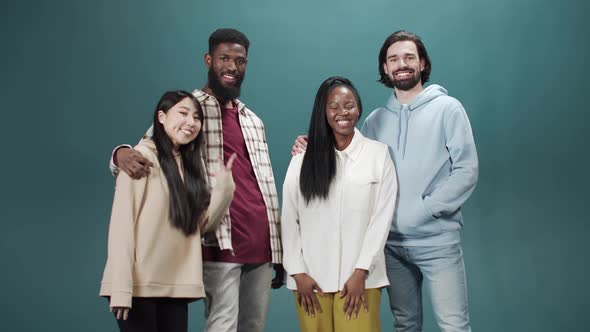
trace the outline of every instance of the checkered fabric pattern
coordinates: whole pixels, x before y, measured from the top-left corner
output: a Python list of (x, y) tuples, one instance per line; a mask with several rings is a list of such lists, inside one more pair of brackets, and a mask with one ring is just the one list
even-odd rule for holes
[[(282, 248), (280, 236), (280, 218), (277, 192), (265, 134), (263, 122), (239, 100), (235, 100), (238, 106), (239, 121), (256, 178), (266, 206), (270, 233), (270, 241), (272, 252), (272, 263), (282, 263)], [(217, 173), (222, 165), (220, 161), (223, 156), (223, 141), (221, 111), (220, 106), (216, 98), (198, 89), (193, 92), (203, 109), (204, 115), (203, 128), (205, 149), (203, 149), (203, 156), (210, 182), (213, 174)], [(227, 249), (232, 250), (231, 233), (231, 219), (228, 211), (221, 222), (214, 235), (206, 235), (204, 239), (204, 245), (218, 245), (222, 250)]]

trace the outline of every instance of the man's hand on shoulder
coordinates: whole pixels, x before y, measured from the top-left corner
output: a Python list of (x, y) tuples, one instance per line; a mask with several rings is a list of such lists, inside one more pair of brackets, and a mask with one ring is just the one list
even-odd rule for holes
[(307, 139), (308, 139), (307, 135), (299, 135), (296, 139), (292, 148), (291, 152), (292, 156), (303, 153), (306, 150), (307, 146)]
[(133, 149), (126, 147), (120, 147), (115, 153), (115, 163), (118, 167), (132, 178), (135, 179), (139, 179), (148, 176), (150, 173), (150, 167), (154, 166), (152, 162), (147, 159), (139, 152)]

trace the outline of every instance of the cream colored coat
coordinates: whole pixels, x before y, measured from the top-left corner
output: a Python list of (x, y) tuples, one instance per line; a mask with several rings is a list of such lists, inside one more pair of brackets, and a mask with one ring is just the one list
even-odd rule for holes
[[(131, 307), (132, 297), (163, 297), (196, 299), (205, 297), (202, 274), (201, 231), (188, 236), (172, 225), (169, 216), (169, 201), (168, 184), (159, 164), (154, 143), (150, 140), (143, 140), (134, 148), (154, 164), (149, 176), (135, 181), (122, 171), (117, 178), (109, 230), (108, 247), (108, 256), (100, 291), (100, 296), (111, 296), (110, 307)], [(211, 202), (205, 218), (208, 218), (207, 229), (213, 229), (223, 216), (231, 201), (235, 187), (230, 172), (223, 172), (217, 178), (211, 196)]]

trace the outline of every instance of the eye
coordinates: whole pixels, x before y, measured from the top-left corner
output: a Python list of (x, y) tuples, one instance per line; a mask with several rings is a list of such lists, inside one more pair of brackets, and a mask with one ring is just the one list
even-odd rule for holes
[(246, 63), (246, 60), (241, 58), (237, 60), (237, 63), (240, 65), (242, 65)]
[(345, 107), (348, 109), (352, 109), (356, 107), (356, 104), (352, 103), (348, 103), (350, 104), (346, 104)]
[(179, 111), (180, 114), (184, 116), (186, 116), (188, 113), (185, 111)]

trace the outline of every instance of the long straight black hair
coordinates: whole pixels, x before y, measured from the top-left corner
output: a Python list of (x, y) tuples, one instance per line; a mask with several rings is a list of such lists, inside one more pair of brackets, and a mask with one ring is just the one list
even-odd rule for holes
[(169, 191), (169, 215), (172, 224), (186, 235), (194, 234), (197, 230), (199, 222), (210, 201), (210, 195), (206, 179), (206, 173), (202, 162), (201, 151), (203, 139), (203, 132), (202, 127), (195, 140), (187, 144), (179, 146), (179, 151), (182, 161), (182, 166), (184, 174), (184, 182), (181, 176), (173, 151), (174, 145), (157, 117), (160, 110), (166, 113), (175, 105), (183, 99), (188, 98), (194, 103), (201, 123), (204, 117), (202, 109), (195, 97), (189, 92), (178, 90), (165, 92), (159, 101), (154, 113), (153, 124), (153, 140), (157, 149), (160, 166), (167, 180)]
[(335, 142), (334, 133), (327, 120), (326, 111), (328, 96), (333, 89), (340, 86), (344, 86), (350, 89), (356, 98), (359, 112), (359, 119), (362, 114), (362, 107), (361, 100), (357, 91), (349, 80), (340, 76), (335, 76), (327, 79), (322, 83), (317, 92), (313, 107), (308, 134), (308, 143), (305, 155), (302, 164), (299, 183), (301, 192), (307, 205), (313, 198), (324, 199), (328, 197), (330, 186), (336, 174), (336, 165)]

